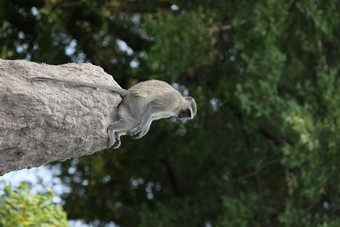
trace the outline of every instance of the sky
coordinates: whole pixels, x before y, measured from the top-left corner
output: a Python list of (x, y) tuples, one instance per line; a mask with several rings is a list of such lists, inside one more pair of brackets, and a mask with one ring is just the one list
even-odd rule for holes
[[(69, 191), (68, 187), (62, 184), (61, 180), (59, 178), (52, 176), (60, 170), (56, 167), (49, 168), (45, 166), (42, 166), (37, 168), (25, 169), (11, 172), (4, 175), (0, 177), (0, 181), (5, 181), (11, 183), (12, 186), (19, 186), (20, 182), (25, 181), (30, 183), (31, 187), (31, 192), (34, 193), (44, 192), (46, 191), (44, 187), (50, 187), (55, 191), (55, 195), (54, 202), (62, 204), (62, 200), (60, 199), (60, 195), (65, 192)], [(0, 193), (2, 192), (2, 188), (0, 188)]]

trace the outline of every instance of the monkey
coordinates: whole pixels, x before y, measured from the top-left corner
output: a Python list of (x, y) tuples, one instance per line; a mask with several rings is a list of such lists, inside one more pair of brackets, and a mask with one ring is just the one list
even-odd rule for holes
[(34, 77), (33, 81), (50, 81), (59, 82), (81, 86), (108, 90), (119, 94), (122, 98), (122, 102), (119, 104), (117, 114), (117, 121), (108, 127), (108, 134), (109, 138), (108, 142), (108, 146), (116, 149), (120, 147), (121, 143), (120, 136), (127, 135), (134, 139), (139, 139), (146, 135), (150, 127), (153, 120), (168, 118), (172, 116), (176, 116), (180, 119), (193, 119), (197, 112), (197, 106), (194, 98), (187, 96), (182, 96), (182, 94), (169, 84), (159, 80), (150, 80), (138, 83), (127, 90), (116, 86), (98, 85), (90, 83), (77, 81), (49, 78), (50, 77)]

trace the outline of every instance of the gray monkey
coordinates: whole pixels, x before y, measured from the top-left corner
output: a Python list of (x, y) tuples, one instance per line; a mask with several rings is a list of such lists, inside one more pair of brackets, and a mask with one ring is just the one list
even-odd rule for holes
[(114, 86), (100, 85), (84, 82), (43, 77), (36, 77), (32, 80), (39, 81), (52, 81), (66, 83), (75, 85), (109, 90), (118, 93), (123, 99), (118, 108), (118, 112), (117, 121), (108, 127), (109, 142), (108, 143), (109, 147), (113, 147), (115, 149), (119, 148), (121, 143), (120, 137), (124, 135), (129, 135), (134, 139), (138, 139), (146, 135), (153, 120), (156, 120), (170, 117), (175, 115), (180, 119), (191, 119), (197, 114), (197, 107), (194, 98), (182, 96), (179, 92), (170, 85), (165, 82), (157, 80), (151, 80), (138, 83), (127, 90)]

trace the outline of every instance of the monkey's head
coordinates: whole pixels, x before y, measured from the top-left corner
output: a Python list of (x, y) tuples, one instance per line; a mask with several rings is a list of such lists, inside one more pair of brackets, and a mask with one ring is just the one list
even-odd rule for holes
[(180, 119), (191, 119), (195, 116), (197, 112), (197, 108), (196, 103), (194, 99), (195, 98), (189, 97), (184, 97), (184, 99), (182, 103), (181, 107), (177, 116)]

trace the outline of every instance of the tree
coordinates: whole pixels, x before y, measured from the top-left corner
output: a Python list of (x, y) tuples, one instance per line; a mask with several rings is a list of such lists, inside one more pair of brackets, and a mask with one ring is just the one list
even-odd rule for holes
[[(38, 58), (62, 61), (62, 55), (75, 61), (88, 61), (101, 66), (110, 74), (117, 75), (117, 82), (125, 87), (142, 80), (156, 78), (170, 82), (195, 98), (198, 105), (198, 114), (196, 120), (183, 124), (175, 120), (155, 122), (146, 137), (137, 142), (124, 137), (123, 146), (113, 153), (106, 152), (60, 164), (63, 171), (61, 177), (73, 190), (65, 196), (65, 208), (71, 217), (88, 221), (99, 220), (103, 223), (113, 220), (122, 226), (177, 226), (203, 226), (209, 223), (215, 226), (273, 226), (277, 225), (290, 226), (338, 226), (338, 196), (339, 130), (339, 63), (339, 1), (281, 1), (277, 0), (256, 2), (242, 1), (162, 1), (97, 1), (77, 3), (59, 2), (42, 2), (36, 7), (41, 19), (35, 19), (37, 26), (33, 28), (45, 31), (43, 39), (32, 39), (32, 43), (40, 47), (42, 40), (49, 44), (36, 50), (31, 60)], [(17, 9), (31, 10), (15, 2), (4, 1), (18, 11), (18, 19), (23, 17)], [(64, 54), (71, 43), (76, 43), (73, 54)], [(20, 24), (13, 21), (7, 25), (20, 30)], [(47, 51), (53, 52), (57, 58), (48, 58)], [(11, 57), (18, 56), (14, 47), (7, 46), (15, 53)], [(127, 44), (128, 48), (118, 48), (121, 43)], [(33, 44), (25, 53), (34, 51)]]
[(51, 189), (47, 189), (47, 192), (42, 194), (30, 194), (28, 185), (21, 183), (21, 185), (14, 189), (11, 185), (2, 182), (0, 186), (4, 188), (4, 193), (0, 195), (0, 226), (15, 226), (19, 227), (28, 226), (57, 226), (64, 227), (69, 226), (66, 218), (66, 214), (63, 210), (61, 205), (57, 205), (53, 204), (53, 199), (54, 193)]

